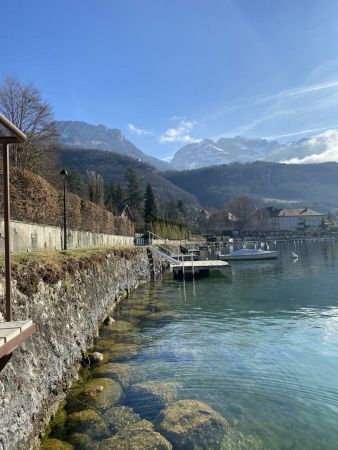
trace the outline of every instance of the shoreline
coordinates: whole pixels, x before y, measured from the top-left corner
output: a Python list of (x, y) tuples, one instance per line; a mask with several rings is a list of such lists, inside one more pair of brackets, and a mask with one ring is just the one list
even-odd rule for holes
[[(22, 255), (14, 259), (12, 270), (13, 274), (13, 295), (15, 320), (30, 318), (36, 323), (37, 329), (33, 336), (15, 351), (11, 360), (0, 374), (0, 450), (38, 449), (40, 445), (40, 439), (68, 388), (77, 380), (79, 368), (85, 354), (92, 346), (100, 326), (104, 320), (129, 293), (141, 284), (151, 280), (153, 271), (157, 277), (165, 268), (165, 264), (153, 253), (153, 268), (150, 264), (147, 249), (131, 247), (122, 249), (110, 249)], [(1, 289), (5, 288), (2, 282)]]

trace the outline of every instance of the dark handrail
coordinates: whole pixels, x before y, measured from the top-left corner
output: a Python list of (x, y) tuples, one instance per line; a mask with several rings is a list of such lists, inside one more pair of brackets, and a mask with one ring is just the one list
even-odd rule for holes
[[(0, 124), (2, 125), (8, 130), (12, 133), (13, 133), (15, 138), (16, 138), (17, 142), (24, 142), (27, 138), (25, 134), (11, 122), (3, 115), (0, 112)], [(13, 137), (10, 137), (0, 136), (1, 141), (6, 141), (4, 140), (8, 139), (8, 141), (13, 142)]]

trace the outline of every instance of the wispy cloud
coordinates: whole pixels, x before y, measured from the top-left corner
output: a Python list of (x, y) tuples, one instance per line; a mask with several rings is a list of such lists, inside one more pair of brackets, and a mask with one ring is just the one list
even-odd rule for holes
[(282, 91), (275, 95), (276, 98), (281, 97), (287, 97), (298, 96), (315, 92), (326, 89), (330, 89), (334, 88), (338, 86), (338, 80), (333, 80), (331, 81), (311, 84), (290, 89)]
[[(280, 91), (272, 95), (263, 97), (257, 98), (241, 105), (234, 105), (234, 108), (247, 108), (247, 112), (243, 110), (242, 117), (247, 117), (247, 121), (244, 121), (237, 126), (223, 132), (220, 136), (246, 135), (255, 133), (256, 136), (261, 136), (270, 132), (266, 138), (274, 139), (305, 135), (314, 132), (322, 131), (337, 126), (332, 124), (332, 115), (338, 106), (338, 80), (333, 80), (325, 82), (308, 84)], [(291, 126), (299, 128), (294, 132), (281, 133), (279, 129)]]
[(233, 111), (242, 109), (246, 109), (266, 103), (272, 102), (276, 100), (280, 100), (285, 99), (289, 97), (296, 97), (314, 93), (323, 90), (333, 89), (338, 87), (338, 80), (333, 80), (326, 82), (309, 84), (295, 87), (288, 89), (282, 90), (270, 95), (263, 96), (252, 98), (248, 101), (244, 102), (238, 102), (233, 104), (210, 115), (208, 118), (212, 119), (222, 115)]
[(308, 129), (301, 130), (280, 134), (270, 136), (266, 136), (262, 137), (262, 139), (271, 140), (283, 138), (298, 136), (305, 135), (322, 131), (325, 131), (331, 129), (335, 127), (335, 124), (334, 125), (325, 127)]
[(153, 132), (150, 130), (137, 127), (134, 124), (130, 123), (128, 125), (128, 130), (133, 134), (139, 136), (146, 136), (153, 135)]
[(198, 142), (199, 140), (192, 137), (191, 132), (197, 123), (196, 121), (180, 120), (177, 127), (167, 129), (159, 138), (159, 142), (163, 144), (168, 143), (184, 143), (188, 144), (189, 143)]

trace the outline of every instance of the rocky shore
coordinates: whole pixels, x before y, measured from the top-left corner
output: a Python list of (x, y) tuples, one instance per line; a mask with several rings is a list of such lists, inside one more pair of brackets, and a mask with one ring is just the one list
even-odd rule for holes
[[(154, 271), (157, 276), (163, 269), (163, 264), (154, 254), (151, 267), (146, 250), (141, 248), (127, 248), (123, 249), (59, 254), (28, 255), (15, 260), (12, 268), (14, 307), (14, 320), (32, 319), (37, 326), (35, 334), (15, 351), (11, 360), (0, 374), (0, 450), (23, 450), (39, 448), (40, 439), (51, 417), (64, 397), (64, 393), (78, 378), (79, 369), (88, 349), (92, 346), (99, 327), (118, 302), (139, 285), (151, 279)], [(58, 418), (69, 417), (75, 434), (83, 430), (77, 426), (79, 414), (83, 416), (83, 409), (89, 410), (85, 415), (87, 422), (93, 423), (94, 429), (87, 438), (93, 437), (98, 431), (103, 429), (101, 412), (98, 416), (90, 405), (97, 405), (108, 414), (109, 407), (119, 401), (130, 375), (123, 367), (122, 363), (112, 368), (105, 366), (112, 358), (125, 359), (132, 357), (138, 350), (138, 344), (117, 345), (108, 357), (103, 344), (96, 349), (104, 352), (105, 358), (97, 366), (96, 376), (79, 394), (72, 416), (61, 409)], [(72, 444), (61, 444), (52, 441), (50, 448), (72, 448)], [(114, 333), (119, 331), (107, 326), (107, 333)], [(0, 316), (4, 305), (0, 303)], [(5, 288), (2, 282), (0, 289)]]

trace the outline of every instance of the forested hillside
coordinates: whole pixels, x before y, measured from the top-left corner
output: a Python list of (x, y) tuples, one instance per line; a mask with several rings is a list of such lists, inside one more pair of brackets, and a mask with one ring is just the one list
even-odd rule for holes
[(123, 186), (127, 185), (125, 176), (128, 168), (134, 168), (137, 174), (143, 188), (145, 189), (147, 183), (151, 184), (155, 192), (157, 200), (160, 204), (166, 202), (171, 199), (177, 201), (181, 200), (186, 204), (190, 206), (197, 206), (198, 202), (195, 196), (174, 185), (173, 183), (164, 177), (151, 166), (147, 164), (117, 153), (95, 150), (64, 148), (60, 150), (60, 158), (61, 164), (71, 170), (75, 170), (79, 171), (83, 178), (86, 179), (88, 171), (94, 171), (102, 176), (105, 182), (109, 183), (113, 181)]
[(220, 207), (226, 204), (232, 197), (244, 194), (250, 195), (271, 205), (281, 205), (295, 204), (310, 206), (324, 212), (330, 209), (338, 208), (338, 163), (311, 164), (305, 165), (300, 164), (296, 165), (261, 162), (254, 163), (222, 165), (190, 171), (174, 172), (167, 172), (165, 175), (168, 180), (196, 196), (202, 205)]

